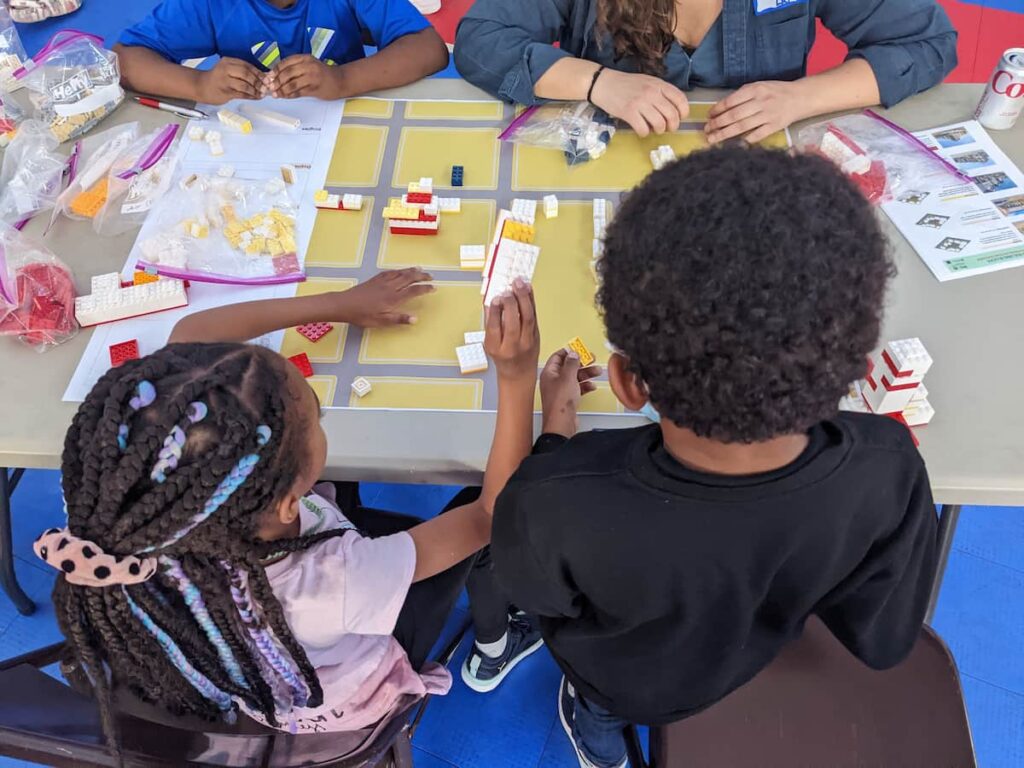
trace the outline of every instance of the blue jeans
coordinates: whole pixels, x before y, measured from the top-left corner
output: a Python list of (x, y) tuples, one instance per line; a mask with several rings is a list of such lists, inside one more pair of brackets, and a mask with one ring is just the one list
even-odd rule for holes
[(628, 723), (594, 703), (585, 700), (577, 690), (572, 730), (576, 741), (582, 748), (588, 759), (601, 768), (613, 768), (622, 762), (626, 754), (626, 745), (624, 730)]

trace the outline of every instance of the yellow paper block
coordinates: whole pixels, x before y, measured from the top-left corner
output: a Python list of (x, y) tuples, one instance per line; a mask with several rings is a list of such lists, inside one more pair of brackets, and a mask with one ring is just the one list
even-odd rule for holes
[(483, 380), (470, 378), (453, 379), (411, 377), (366, 377), (372, 385), (373, 391), (361, 398), (351, 393), (349, 399), (349, 406), (361, 408), (389, 408), (445, 410), (479, 410), (482, 405), (484, 386)]
[[(678, 157), (708, 146), (702, 132), (694, 130), (665, 135), (657, 135), (641, 138), (631, 131), (620, 129), (615, 135), (604, 156), (596, 160), (576, 166), (568, 166), (560, 150), (521, 145), (515, 145), (513, 153), (513, 172), (511, 186), (514, 191), (531, 191), (547, 193), (560, 190), (615, 191), (629, 190), (653, 171), (649, 152), (664, 144), (671, 146)], [(786, 146), (785, 134), (776, 134), (761, 143), (773, 147)]]
[[(626, 409), (616, 398), (607, 381), (595, 381), (596, 390), (583, 396), (580, 403), (579, 414), (604, 414), (625, 413)], [(539, 413), (542, 409), (539, 387), (535, 391), (534, 408)]]
[(425, 176), (434, 180), (434, 189), (450, 189), (452, 165), (463, 165), (465, 169), (465, 185), (460, 189), (473, 190), (497, 190), (500, 142), (498, 140), (499, 130), (495, 128), (452, 128), (404, 127), (401, 134), (392, 182), (393, 187), (403, 188)]
[(306, 266), (319, 267), (356, 268), (362, 265), (364, 252), (374, 207), (374, 197), (364, 197), (364, 204), (361, 210), (341, 213), (333, 212), (317, 212), (313, 229), (305, 259)]
[[(435, 281), (435, 292), (417, 298), (403, 306), (402, 310), (418, 317), (415, 325), (364, 330), (358, 361), (364, 364), (411, 364), (457, 367), (456, 347), (462, 344), (465, 330), (481, 328), (483, 315), (479, 284), (475, 281), (451, 282)], [(419, 240), (428, 238), (409, 238)]]
[(352, 117), (357, 117), (381, 119), (388, 119), (392, 116), (395, 102), (390, 100), (362, 98), (350, 99), (345, 102), (343, 115), (346, 120)]
[(351, 186), (374, 187), (378, 183), (383, 155), (388, 133), (388, 126), (370, 126), (343, 124), (340, 128), (333, 156), (327, 174), (326, 186)]
[(411, 266), (418, 266), (428, 270), (456, 270), (461, 268), (460, 245), (489, 242), (494, 226), (496, 204), (489, 200), (463, 200), (461, 216), (445, 218), (436, 235), (420, 237), (392, 236), (386, 230), (382, 237), (377, 262), (380, 268), (399, 268)]
[[(565, 346), (567, 340), (578, 336), (595, 355), (599, 364), (605, 364), (609, 355), (604, 345), (606, 335), (603, 322), (595, 306), (595, 284), (589, 268), (593, 250), (593, 207), (591, 201), (559, 200), (560, 216), (553, 220), (538, 218), (536, 222), (537, 244), (541, 250), (532, 282), (540, 320), (542, 349), (546, 355)], [(609, 202), (608, 217), (614, 216)]]
[[(280, 354), (288, 357), (305, 352), (312, 363), (336, 363), (341, 361), (349, 326), (344, 323), (334, 323), (334, 330), (315, 343), (310, 341), (292, 328), (285, 331)], [(311, 277), (297, 285), (295, 296), (310, 296), (328, 292), (348, 290), (357, 284), (357, 280), (348, 278), (329, 278)], [(324, 405), (329, 404), (321, 399)]]
[(464, 102), (420, 101), (408, 101), (405, 108), (405, 120), (437, 120), (500, 121), (504, 114), (504, 106), (502, 102), (496, 101)]
[(332, 375), (313, 375), (305, 380), (316, 393), (322, 407), (330, 407), (334, 405), (334, 399), (337, 388), (337, 377)]

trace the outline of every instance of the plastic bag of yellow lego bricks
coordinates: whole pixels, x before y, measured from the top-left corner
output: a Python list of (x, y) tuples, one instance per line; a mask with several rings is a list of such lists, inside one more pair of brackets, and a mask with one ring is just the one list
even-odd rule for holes
[(116, 236), (141, 225), (154, 205), (171, 187), (178, 155), (175, 142), (180, 129), (178, 124), (168, 124), (159, 129), (136, 139), (115, 159), (107, 173), (105, 184), (102, 188), (103, 200), (92, 219), (94, 231), (103, 236)]
[(20, 101), (27, 101), (33, 116), (45, 124), (60, 143), (82, 136), (115, 110), (125, 97), (120, 84), (120, 73), (116, 54), (104, 48), (100, 37), (72, 30), (63, 30), (56, 33), (39, 53), (14, 73), (14, 79), (25, 88), (15, 94)]
[(13, 23), (11, 17), (3, 3), (0, 3), (0, 90), (13, 90), (16, 84), (13, 78), (13, 73), (24, 65), (28, 58), (16, 28)]
[(44, 125), (33, 119), (23, 123), (4, 154), (0, 172), (0, 220), (12, 225), (53, 207), (60, 193), (67, 160), (56, 153), (57, 143)]
[(295, 205), (282, 178), (248, 180), (235, 178), (225, 170), (224, 175), (182, 174), (170, 191), (154, 206), (132, 253), (137, 260), (137, 268), (180, 279), (203, 282), (252, 285), (298, 282), (305, 279), (298, 253)]

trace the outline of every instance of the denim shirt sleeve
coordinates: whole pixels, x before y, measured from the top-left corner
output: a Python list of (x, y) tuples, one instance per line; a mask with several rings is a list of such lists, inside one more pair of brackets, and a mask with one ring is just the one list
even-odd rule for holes
[[(566, 42), (566, 30), (573, 0), (478, 0), (458, 25), (454, 53), (456, 68), (465, 79), (480, 88), (504, 100), (531, 106), (542, 101), (534, 95), (534, 84), (557, 60), (578, 54)], [(563, 49), (552, 46), (557, 41), (562, 42)]]
[(848, 59), (861, 57), (871, 66), (877, 80), (882, 104), (888, 107), (940, 83), (957, 64), (956, 42), (957, 34), (944, 10), (933, 0), (821, 0), (818, 4), (817, 13), (826, 27), (849, 47)]

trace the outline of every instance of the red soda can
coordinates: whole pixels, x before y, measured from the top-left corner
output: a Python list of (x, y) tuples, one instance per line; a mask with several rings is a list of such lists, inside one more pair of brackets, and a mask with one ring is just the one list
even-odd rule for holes
[(1024, 110), (1024, 48), (1010, 48), (1003, 54), (987, 84), (985, 92), (976, 110), (974, 117), (986, 128), (998, 130), (1011, 128)]

